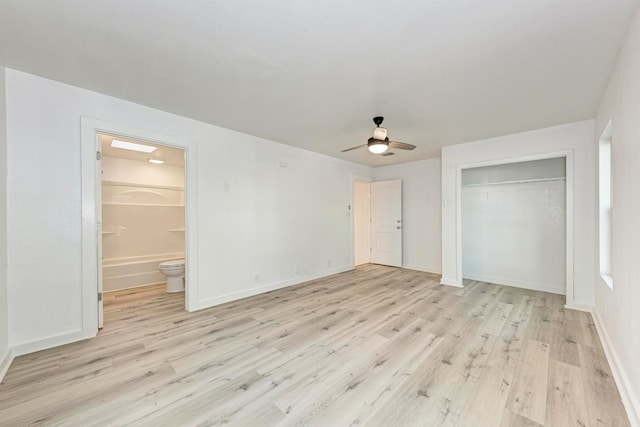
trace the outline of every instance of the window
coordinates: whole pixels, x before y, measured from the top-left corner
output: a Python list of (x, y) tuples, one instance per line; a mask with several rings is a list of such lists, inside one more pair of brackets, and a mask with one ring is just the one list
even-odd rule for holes
[(610, 288), (613, 288), (612, 271), (612, 215), (613, 211), (612, 186), (612, 122), (610, 120), (604, 130), (599, 142), (599, 247), (600, 259), (599, 261), (600, 275)]

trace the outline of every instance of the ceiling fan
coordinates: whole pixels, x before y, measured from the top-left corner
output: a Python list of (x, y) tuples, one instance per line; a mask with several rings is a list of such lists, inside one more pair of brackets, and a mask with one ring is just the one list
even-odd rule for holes
[(390, 141), (387, 135), (387, 129), (380, 126), (385, 118), (381, 116), (373, 117), (373, 122), (378, 126), (374, 129), (373, 136), (369, 138), (367, 144), (364, 144), (343, 150), (341, 152), (346, 152), (360, 148), (367, 147), (371, 153), (385, 155), (389, 155), (394, 154), (386, 152), (390, 148), (394, 148), (408, 150), (412, 150), (416, 148), (415, 145), (394, 141)]

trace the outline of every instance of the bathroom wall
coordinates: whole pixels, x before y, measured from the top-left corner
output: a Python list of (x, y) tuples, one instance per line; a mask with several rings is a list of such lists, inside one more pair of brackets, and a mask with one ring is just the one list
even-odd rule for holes
[(107, 157), (102, 158), (102, 208), (103, 288), (105, 292), (158, 283), (166, 280), (163, 274), (158, 271), (157, 264), (172, 259), (183, 258), (185, 245), (184, 167)]

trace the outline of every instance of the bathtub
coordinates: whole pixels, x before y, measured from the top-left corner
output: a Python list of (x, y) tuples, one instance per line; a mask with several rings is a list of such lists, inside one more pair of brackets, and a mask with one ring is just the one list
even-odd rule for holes
[(167, 261), (175, 259), (180, 259), (185, 257), (184, 253), (170, 253), (168, 254), (158, 254), (134, 257), (121, 258), (103, 259), (103, 291), (107, 292), (162, 283), (166, 282), (166, 278), (157, 268), (158, 264)]

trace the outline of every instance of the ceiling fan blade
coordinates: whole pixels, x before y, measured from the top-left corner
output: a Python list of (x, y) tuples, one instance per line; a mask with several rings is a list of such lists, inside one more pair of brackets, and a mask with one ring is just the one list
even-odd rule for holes
[(414, 145), (401, 142), (394, 141), (390, 141), (389, 144), (389, 148), (394, 148), (408, 150), (412, 150), (416, 148), (416, 146)]
[(366, 147), (367, 147), (368, 144), (364, 144), (362, 145), (361, 145), (353, 147), (343, 150), (342, 151), (342, 152), (346, 152), (361, 148)]
[(396, 154), (393, 152), (386, 151), (382, 153), (381, 152), (380, 156), (391, 156)]

